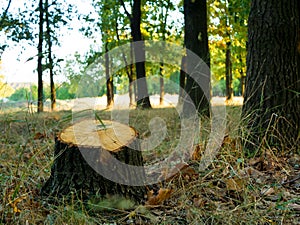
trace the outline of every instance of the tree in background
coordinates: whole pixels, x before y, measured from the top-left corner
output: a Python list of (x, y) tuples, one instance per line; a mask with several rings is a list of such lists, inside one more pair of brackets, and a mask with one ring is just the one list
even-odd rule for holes
[(37, 66), (38, 78), (38, 98), (37, 103), (38, 101), (37, 108), (38, 112), (43, 112), (43, 64), (42, 66), (43, 53), (44, 27), (44, 9), (43, 0), (39, 0), (39, 4), (38, 8), (39, 12), (39, 27), (38, 44), (38, 48), (37, 46), (38, 52), (38, 62)]
[(138, 97), (137, 106), (143, 108), (151, 108), (150, 100), (149, 98), (147, 85), (146, 81), (145, 62), (145, 46), (143, 40), (142, 42), (141, 23), (141, 0), (134, 0), (133, 2), (132, 9), (132, 13), (130, 14), (127, 10), (125, 4), (123, 0), (120, 0), (121, 3), (127, 16), (130, 21), (131, 33), (132, 39), (134, 43), (133, 51), (136, 59), (140, 59), (140, 61), (135, 63), (136, 68), (137, 86), (137, 91)]
[[(233, 92), (236, 95), (243, 95), (246, 66), (246, 54), (247, 32), (247, 22), (250, 6), (250, 1), (248, 0), (239, 1), (235, 0), (220, 0), (214, 1), (208, 0), (209, 25), (208, 29), (209, 33), (209, 42), (211, 57), (211, 70), (214, 75), (212, 82), (213, 90), (218, 90), (213, 86), (220, 86), (220, 82), (226, 81), (226, 91), (227, 99), (231, 98)], [(239, 89), (235, 86), (239, 84)]]
[(55, 110), (56, 106), (56, 97), (54, 81), (53, 77), (54, 77), (53, 67), (54, 65), (52, 54), (52, 47), (51, 32), (49, 14), (49, 1), (47, 0), (45, 0), (45, 13), (46, 31), (46, 40), (48, 47), (48, 59), (49, 67), (48, 65), (49, 70), (50, 80), (50, 87), (51, 105), (51, 109), (52, 111)]
[(99, 15), (99, 20), (96, 26), (100, 29), (103, 45), (102, 43), (103, 48), (105, 64), (106, 84), (107, 107), (110, 108), (113, 106), (114, 100), (114, 93), (113, 74), (111, 74), (111, 67), (113, 63), (108, 52), (117, 45), (116, 40), (117, 32), (115, 29), (115, 25), (117, 22), (119, 15), (119, 6), (118, 2), (96, 1), (94, 4), (97, 11)]
[(54, 67), (57, 66), (59, 62), (63, 61), (63, 59), (55, 59), (55, 55), (53, 53), (52, 48), (53, 44), (60, 46), (58, 39), (58, 30), (61, 29), (68, 24), (68, 20), (70, 20), (72, 10), (72, 6), (67, 4), (66, 2), (62, 2), (56, 1), (49, 2), (49, 0), (45, 0), (44, 6), (45, 10), (45, 17), (46, 29), (44, 37), (47, 47), (47, 51), (43, 54), (47, 54), (47, 61), (44, 68), (49, 70), (50, 82), (50, 92), (51, 106), (51, 110), (55, 110), (56, 106), (56, 90), (54, 82), (54, 78), (55, 72)]
[[(194, 53), (201, 58), (206, 65), (210, 67), (210, 60), (208, 44), (207, 25), (207, 11), (206, 0), (197, 0), (193, 1), (189, 0), (184, 0), (184, 10), (185, 30), (184, 43), (186, 48)], [(198, 83), (190, 76), (197, 68), (201, 62), (191, 62), (191, 60), (186, 60), (186, 66), (188, 74), (186, 80), (185, 90), (193, 102), (197, 110), (201, 115), (209, 117), (210, 115), (210, 102), (209, 104), (210, 99), (207, 99), (204, 92)], [(185, 110), (189, 110), (189, 103), (185, 100), (183, 108)], [(190, 52), (188, 50), (187, 55), (187, 59), (193, 58)], [(204, 75), (199, 73), (195, 76), (202, 76)], [(208, 89), (210, 89), (210, 82), (204, 85), (209, 85)], [(205, 74), (205, 76), (210, 76), (210, 74)]]
[[(176, 36), (172, 35), (170, 28), (174, 26), (174, 20), (172, 24), (168, 23), (168, 19), (170, 16), (170, 12), (174, 11), (175, 7), (174, 3), (170, 0), (165, 1), (161, 0), (157, 1), (148, 1), (149, 9), (147, 13), (149, 16), (147, 17), (154, 21), (150, 22), (147, 30), (148, 30), (150, 34), (150, 38), (153, 40), (160, 40), (164, 42), (178, 39), (178, 35), (180, 35), (180, 33)], [(159, 67), (159, 77), (160, 77), (159, 81), (160, 85), (159, 87), (160, 91), (160, 105), (163, 105), (164, 101), (163, 102), (165, 92), (164, 83), (165, 71), (164, 66), (164, 59), (165, 58), (161, 57)]]
[(260, 0), (254, 0), (252, 1), (248, 24), (248, 35), (249, 43), (248, 47), (246, 87), (242, 115), (245, 120), (249, 133), (244, 140), (246, 152), (255, 153), (262, 149), (261, 146), (268, 147), (279, 151), (286, 150), (299, 149), (300, 101), (300, 83), (299, 70), (300, 66), (299, 47), (300, 40), (299, 5), (299, 1), (295, 0), (280, 0), (276, 1)]

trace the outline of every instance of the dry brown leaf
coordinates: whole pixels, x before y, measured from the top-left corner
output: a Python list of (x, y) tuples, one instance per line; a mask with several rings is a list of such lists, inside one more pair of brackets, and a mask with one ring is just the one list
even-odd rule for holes
[(46, 134), (44, 133), (39, 132), (35, 133), (35, 134), (33, 139), (35, 140), (42, 139), (46, 137)]
[(198, 177), (198, 173), (191, 167), (188, 164), (184, 163), (178, 163), (170, 170), (164, 170), (162, 173), (162, 174), (159, 179), (163, 179), (167, 181), (167, 182), (171, 180), (172, 179), (177, 178), (180, 176), (187, 180), (189, 180), (192, 178), (196, 178)]
[(236, 177), (234, 178), (230, 178), (225, 181), (227, 190), (234, 191), (243, 191), (244, 183), (243, 179), (241, 179)]
[(237, 143), (236, 139), (233, 139), (227, 135), (224, 137), (221, 147), (222, 147), (222, 148), (226, 146), (227, 147), (231, 148), (232, 149), (236, 149), (236, 145)]
[(10, 206), (13, 208), (13, 212), (16, 213), (22, 212), (21, 211), (17, 206), (17, 204), (24, 200), (25, 198), (26, 200), (26, 196), (21, 196), (17, 198), (12, 201), (9, 202)]
[(146, 203), (146, 205), (159, 205), (165, 201), (166, 199), (170, 198), (171, 194), (173, 190), (171, 189), (167, 189), (161, 188), (158, 193), (158, 195), (154, 196), (153, 193), (153, 191), (148, 192), (148, 199)]
[(199, 145), (196, 145), (195, 149), (192, 154), (191, 158), (193, 159), (191, 160), (195, 160), (197, 161), (201, 159), (201, 154), (202, 156), (203, 149), (202, 145), (198, 144)]

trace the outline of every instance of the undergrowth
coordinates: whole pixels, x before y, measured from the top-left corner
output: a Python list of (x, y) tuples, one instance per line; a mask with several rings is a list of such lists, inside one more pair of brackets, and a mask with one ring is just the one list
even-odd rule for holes
[[(272, 149), (263, 148), (264, 154), (253, 158), (245, 157), (241, 142), (241, 125), (240, 120), (241, 106), (227, 106), (227, 129), (221, 148), (211, 165), (205, 170), (199, 170), (199, 163), (206, 144), (205, 135), (199, 139), (197, 154), (189, 161), (187, 166), (176, 175), (163, 182), (148, 187), (150, 193), (156, 195), (161, 190), (170, 190), (170, 195), (161, 198), (159, 204), (136, 205), (130, 201), (118, 196), (112, 196), (107, 199), (99, 199), (95, 196), (86, 202), (82, 202), (76, 193), (72, 193), (72, 202), (60, 198), (54, 205), (39, 197), (39, 191), (50, 175), (50, 169), (53, 161), (54, 139), (56, 134), (72, 123), (72, 111), (66, 111), (38, 114), (25, 112), (7, 112), (0, 115), (0, 128), (1, 136), (0, 155), (0, 224), (300, 224), (300, 156), (296, 154), (282, 154), (278, 157), (273, 154)], [(167, 157), (178, 144), (180, 136), (180, 117), (175, 109), (169, 108), (147, 110), (131, 110), (129, 124), (138, 131), (141, 139), (147, 139), (151, 134), (151, 119), (156, 118), (159, 123), (167, 128), (167, 132), (162, 141), (154, 150), (143, 151), (145, 165), (154, 163)], [(111, 111), (100, 111), (101, 119), (110, 119)]]

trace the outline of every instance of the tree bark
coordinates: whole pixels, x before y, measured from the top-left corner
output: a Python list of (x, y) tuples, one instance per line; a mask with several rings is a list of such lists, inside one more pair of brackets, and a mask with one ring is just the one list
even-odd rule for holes
[(262, 145), (279, 150), (291, 150), (299, 147), (300, 102), (299, 95), (300, 91), (299, 84), (299, 54), (297, 50), (299, 38), (299, 10), (298, 12), (299, 1), (295, 0), (280, 0), (276, 1), (260, 0), (254, 0), (252, 1), (248, 24), (248, 39), (247, 72), (244, 105), (242, 111), (242, 116), (246, 120), (249, 135), (244, 138), (245, 151), (253, 153), (260, 150)]
[(239, 55), (240, 69), (239, 68), (240, 78), (240, 93), (242, 97), (244, 97), (245, 89), (245, 77), (243, 69), (243, 64), (242, 57), (243, 56)]
[(137, 91), (138, 97), (137, 106), (143, 108), (151, 108), (150, 99), (149, 99), (147, 83), (146, 82), (145, 61), (145, 46), (143, 41), (142, 40), (142, 36), (140, 27), (141, 19), (141, 0), (134, 0), (133, 3), (132, 15), (131, 22), (131, 33), (133, 38), (134, 44), (134, 51), (135, 59), (140, 61), (135, 63), (136, 67), (137, 85)]
[(54, 65), (52, 55), (52, 48), (51, 33), (49, 17), (49, 5), (48, 0), (46, 0), (45, 4), (46, 6), (45, 11), (46, 19), (45, 17), (46, 22), (46, 26), (47, 32), (46, 30), (47, 35), (48, 53), (49, 68), (50, 78), (50, 87), (51, 105), (51, 109), (53, 112), (56, 108), (56, 91), (54, 83), (54, 74), (53, 69)]
[[(51, 171), (51, 176), (43, 186), (41, 190), (41, 195), (48, 197), (60, 197), (69, 195), (72, 191), (85, 199), (92, 195), (99, 194), (102, 196), (109, 194), (114, 195), (122, 195), (132, 199), (139, 203), (144, 201), (146, 190), (144, 185), (145, 177), (143, 166), (143, 161), (137, 132), (132, 128), (119, 123), (108, 121), (102, 121), (106, 127), (102, 126), (99, 121), (89, 120), (83, 120), (67, 128), (56, 137), (55, 144), (54, 162)], [(139, 168), (137, 171), (129, 167), (134, 166)], [(137, 180), (139, 180), (139, 184), (136, 184)]]
[[(210, 66), (210, 61), (208, 44), (207, 25), (207, 8), (205, 0), (184, 0), (184, 5), (185, 34), (184, 40), (186, 48), (190, 51), (187, 52), (187, 77), (186, 81), (185, 90), (193, 102), (199, 114), (205, 116), (210, 117), (210, 112), (209, 107), (210, 103), (201, 87), (200, 88), (199, 82), (196, 82), (191, 76), (192, 73), (197, 74), (198, 77), (203, 76), (210, 76), (209, 71), (204, 71), (209, 74), (202, 74), (203, 71), (197, 71), (199, 65), (201, 68), (201, 62), (191, 62), (193, 57), (191, 51), (199, 56), (208, 67)], [(184, 105), (183, 110), (190, 110), (189, 101), (184, 101)], [(210, 81), (205, 85), (209, 86), (206, 88), (210, 89)], [(190, 112), (186, 112), (187, 115)]]
[(227, 101), (232, 100), (233, 95), (232, 82), (232, 67), (231, 54), (230, 45), (231, 47), (231, 42), (229, 42), (225, 45), (227, 46), (226, 51), (226, 84), (226, 99)]
[[(164, 14), (164, 7), (161, 3), (165, 1), (160, 2), (161, 6), (161, 11), (160, 15), (162, 21), (163, 20), (160, 27), (161, 27), (162, 41), (166, 42), (166, 33), (167, 19), (169, 14), (168, 14), (170, 2), (170, 0), (169, 0), (166, 2), (167, 6)], [(164, 62), (163, 58), (161, 58), (160, 69), (160, 105), (163, 105), (164, 103), (165, 88), (164, 85), (164, 78), (163, 74), (164, 68)]]
[(107, 108), (111, 108), (113, 106), (114, 100), (113, 83), (113, 78), (110, 74), (110, 65), (109, 67), (110, 61), (108, 51), (108, 43), (106, 43), (105, 46), (105, 69), (106, 77), (107, 97)]
[(178, 103), (181, 104), (182, 102), (182, 100), (184, 96), (184, 94), (186, 75), (185, 71), (187, 70), (186, 60), (186, 56), (183, 56), (181, 62), (181, 67), (179, 81), (179, 96)]
[(163, 105), (164, 103), (164, 97), (165, 93), (164, 88), (164, 78), (163, 76), (164, 64), (162, 61), (160, 64), (160, 105)]
[(148, 93), (148, 89), (146, 80), (145, 63), (145, 46), (142, 40), (142, 36), (140, 27), (141, 21), (141, 0), (134, 0), (132, 8), (132, 16), (127, 10), (124, 1), (120, 0), (121, 3), (124, 9), (125, 13), (130, 20), (131, 34), (133, 41), (132, 45), (136, 62), (135, 64), (136, 68), (136, 75), (137, 83), (136, 81), (137, 91), (137, 107), (144, 108), (152, 108), (150, 103), (150, 99)]
[(43, 50), (43, 40), (44, 38), (43, 31), (44, 17), (43, 0), (40, 0), (39, 3), (39, 33), (38, 52), (38, 63), (37, 67), (38, 77), (38, 104), (37, 108), (38, 112), (43, 112), (43, 70), (42, 66)]

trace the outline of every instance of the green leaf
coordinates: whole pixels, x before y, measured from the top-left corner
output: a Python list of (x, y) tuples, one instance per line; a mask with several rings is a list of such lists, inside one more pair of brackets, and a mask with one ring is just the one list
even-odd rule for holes
[(96, 118), (101, 124), (105, 129), (106, 127), (106, 126), (101, 119), (99, 115), (98, 116), (96, 112), (95, 111), (95, 116)]

